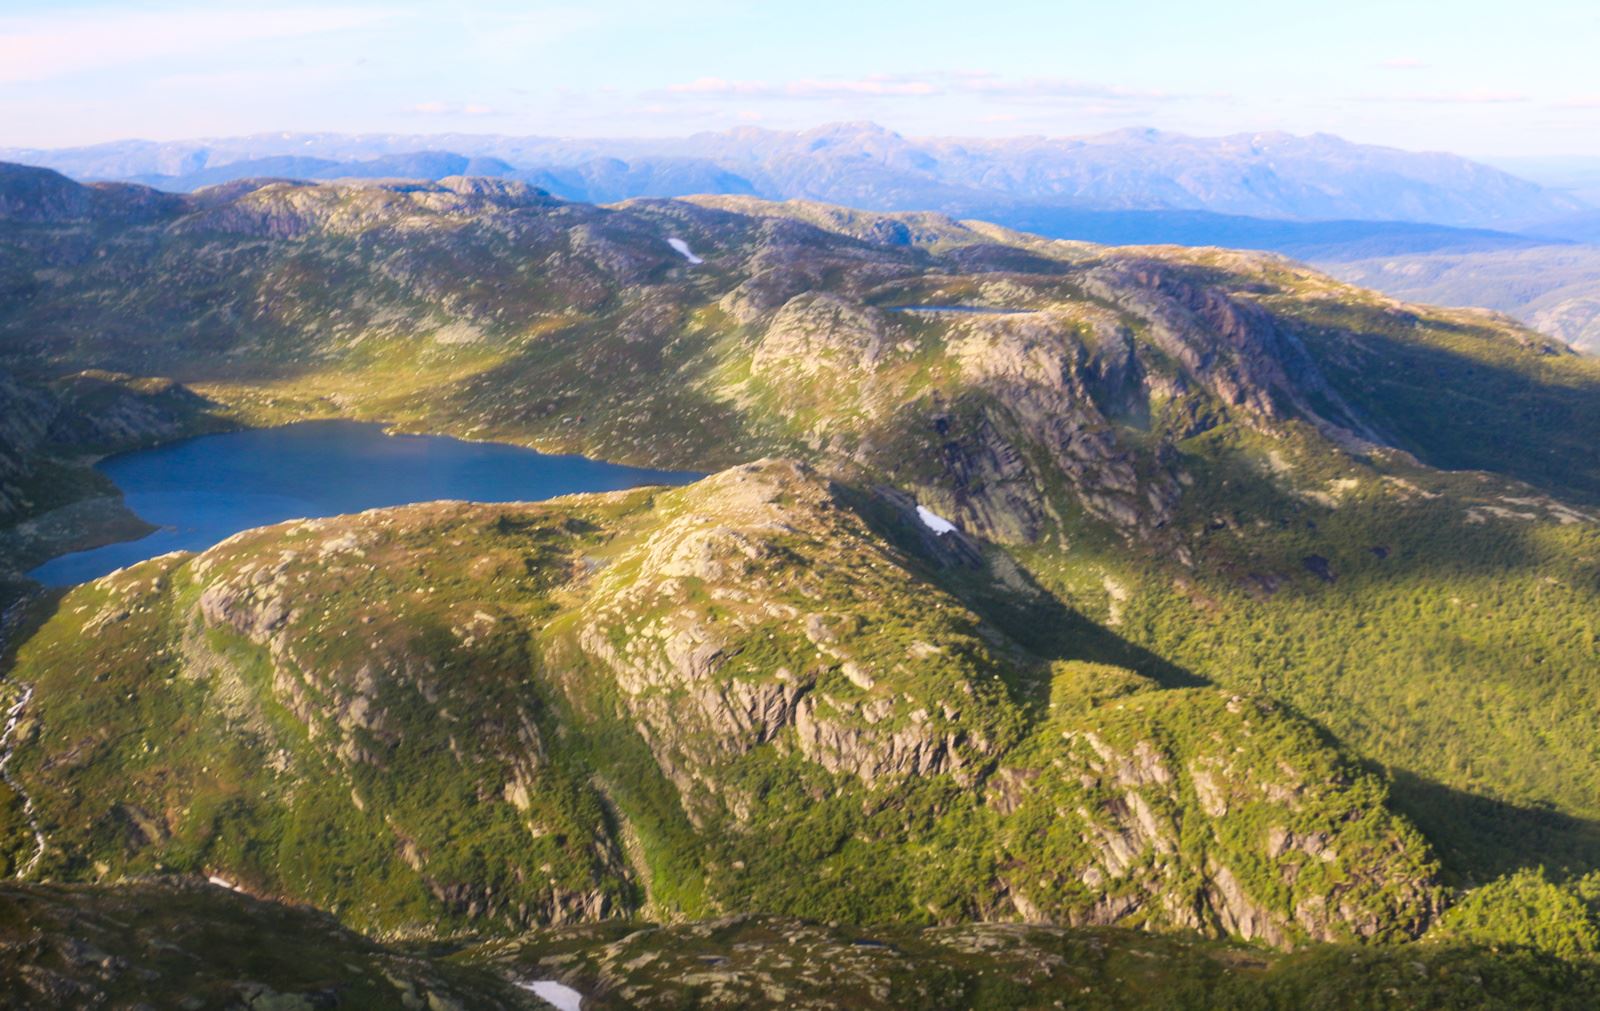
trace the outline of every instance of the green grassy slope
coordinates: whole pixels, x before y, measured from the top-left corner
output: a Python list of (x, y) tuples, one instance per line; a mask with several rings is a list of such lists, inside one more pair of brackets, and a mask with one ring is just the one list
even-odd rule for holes
[[(321, 817), (365, 841), (293, 892), (394, 927), (449, 909), (539, 919), (559, 894), (694, 914), (746, 907), (854, 918), (1080, 914), (1135, 893), (1193, 897), (1196, 905), (1118, 907), (1124, 920), (1239, 929), (1204, 858), (1223, 853), (1271, 929), (1316, 935), (1322, 921), (1281, 880), (1294, 845), (1252, 871), (1232, 823), (1303, 842), (1321, 828), (1266, 822), (1242, 802), (1210, 816), (1193, 770), (1225, 758), (1200, 729), (1255, 718), (1220, 701), (1239, 693), (1276, 725), (1319, 728), (1356, 759), (1343, 768), (1303, 729), (1249, 745), (1305, 753), (1352, 817), (1354, 853), (1422, 829), (1454, 885), (1543, 864), (1558, 879), (1600, 868), (1592, 664), (1597, 651), (1600, 364), (1485, 314), (1408, 307), (1267, 256), (1050, 242), (978, 223), (726, 198), (587, 207), (496, 184), (450, 181), (425, 187), (245, 187), (111, 213), (63, 201), (0, 232), (0, 361), (35, 389), (90, 366), (179, 379), (209, 398), (207, 411), (245, 424), (339, 415), (706, 471), (773, 453), (805, 459), (833, 478), (871, 533), (848, 532), (857, 554), (761, 533), (738, 572), (774, 610), (707, 592), (698, 551), (739, 550), (654, 508), (548, 536), (507, 623), (507, 640), (463, 642), (465, 615), (395, 610), (393, 633), (362, 635), (355, 586), (308, 580), (285, 599), (330, 608), (291, 658), (309, 693), (277, 724), (274, 637), (211, 622), (203, 644), (191, 632), (206, 580), (179, 561), (127, 640), (79, 634), (106, 606), (87, 588), (25, 647), (14, 681), (49, 684), (91, 649), (134, 716), (151, 685), (176, 684), (136, 726), (215, 708), (204, 678), (168, 677), (202, 644), (255, 692), (261, 744), (218, 743), (244, 777), (215, 796), (269, 797), (261, 852), (196, 827), (252, 823), (168, 816), (214, 790), (202, 777), (136, 779), (155, 799), (134, 806), (171, 839), (145, 843), (138, 818), (60, 811), (89, 844), (64, 873), (201, 867), (214, 851), (260, 871), (263, 887), (291, 892), (273, 864)], [(505, 856), (544, 814), (498, 810), (517, 767), (494, 720), (480, 751), (429, 727), (414, 752), (361, 723), (295, 743), (320, 706), (337, 728), (372, 656), (374, 685), (413, 663), (473, 671), (460, 689), (524, 708), (549, 756), (538, 791), (549, 817), (591, 830), (539, 836), (554, 874), (512, 884)], [(1142, 809), (1191, 815), (1143, 836), (1149, 859), (1093, 884), (1034, 875), (1028, 852), (1071, 863), (1085, 851), (1076, 809), (1114, 813), (1118, 833), (1140, 827)], [(383, 600), (410, 601), (442, 572), (466, 571), (434, 590), (462, 609), (513, 589), (512, 574), (472, 575), (467, 554), (501, 535), (480, 526), (460, 533), (459, 555), (421, 534), (395, 550), (439, 561), (385, 577)], [(486, 842), (446, 864), (452, 876), (496, 881), (494, 896), (432, 890), (391, 840), (433, 830), (424, 813), (447, 797), (471, 815), (459, 835)], [(269, 789), (274, 748), (377, 792), (379, 764), (422, 791), (383, 786), (400, 830), (326, 792)], [(1101, 661), (1135, 669), (1169, 687), (1053, 712), (1051, 661)], [(83, 707), (62, 777), (150, 769), (137, 733), (95, 739), (87, 706), (55, 681), (56, 704)], [(1102, 767), (1087, 732), (1118, 754), (1144, 740), (1172, 775), (1133, 802)], [(1402, 934), (1427, 920), (1425, 895), (1357, 874), (1313, 889), (1362, 888)], [(888, 807), (861, 803), (855, 790), (911, 767), (926, 781)], [(963, 527), (965, 548), (930, 540), (907, 516), (911, 497)], [(929, 851), (984, 854), (1021, 846), (1015, 866), (931, 867)], [(567, 591), (548, 569), (589, 558), (605, 542), (592, 588)], [(1019, 808), (975, 788), (991, 781), (1039, 784)], [(907, 312), (898, 306), (945, 304), (1029, 310), (1007, 315)], [(454, 763), (471, 761), (495, 782), (453, 795)], [(943, 707), (962, 686), (961, 739), (942, 738)], [(801, 862), (822, 867), (850, 890), (778, 873)], [(687, 553), (661, 576), (649, 530)], [(383, 712), (425, 713), (406, 688), (382, 700)], [(878, 623), (838, 625), (811, 597)], [(665, 243), (681, 237), (707, 262), (693, 267)], [(836, 635), (855, 636), (864, 656), (834, 656)], [(349, 866), (384, 884), (360, 899)], [(499, 680), (507, 667), (534, 672), (515, 690)], [(1241, 789), (1283, 787), (1236, 770)], [(921, 606), (933, 586), (949, 610)]]
[[(156, 559), (72, 591), (18, 653), (11, 683), (31, 686), (7, 770), (29, 809), (12, 804), (1, 832), (12, 864), (36, 875), (94, 881), (162, 871), (220, 876), (256, 892), (310, 902), (359, 927), (404, 935), (516, 930), (645, 909), (671, 916), (750, 908), (857, 922), (948, 922), (999, 917), (1190, 928), (1269, 941), (1396, 939), (1421, 933), (1441, 900), (1427, 843), (1386, 805), (1384, 787), (1279, 706), (1202, 687), (1166, 688), (1127, 670), (1030, 652), (929, 581), (805, 468), (772, 462), (722, 473), (683, 490), (572, 498), (547, 507), (428, 505), (240, 534), (201, 556)], [(34, 830), (47, 841), (36, 865)]]

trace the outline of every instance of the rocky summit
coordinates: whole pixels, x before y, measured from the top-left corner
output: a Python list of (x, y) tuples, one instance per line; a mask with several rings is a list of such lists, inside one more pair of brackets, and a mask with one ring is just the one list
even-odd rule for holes
[[(0, 861), (11, 878), (0, 913), (4, 992), (99, 1005), (167, 999), (175, 947), (214, 967), (217, 999), (252, 1006), (537, 1006), (510, 982), (559, 981), (595, 1007), (1459, 1006), (1589, 1005), (1600, 991), (1600, 809), (1592, 747), (1600, 560), (1600, 365), (1499, 315), (1403, 305), (1268, 254), (1050, 241), (976, 221), (732, 196), (578, 205), (508, 180), (334, 183), (240, 181), (179, 196), (13, 168), (0, 175), (0, 523), (6, 573)], [(139, 531), (93, 459), (202, 432), (332, 416), (698, 472), (697, 483), (518, 504), (425, 503), (248, 530), (197, 554), (169, 554), (56, 593), (18, 575), (43, 557)], [(238, 930), (318, 947), (294, 968), (237, 960)]]

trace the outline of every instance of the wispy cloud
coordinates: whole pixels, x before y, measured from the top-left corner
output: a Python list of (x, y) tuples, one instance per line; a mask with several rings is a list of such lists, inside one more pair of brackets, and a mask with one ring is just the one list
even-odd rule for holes
[(1377, 65), (1378, 69), (1401, 71), (1414, 71), (1428, 69), (1429, 64), (1415, 57), (1405, 56), (1397, 56), (1380, 61)]
[(940, 71), (911, 75), (871, 75), (854, 78), (812, 78), (784, 81), (732, 80), (710, 76), (672, 84), (648, 93), (651, 98), (766, 99), (826, 100), (831, 99), (868, 100), (965, 96), (996, 100), (1031, 101), (1097, 100), (1102, 102), (1168, 100), (1189, 97), (1159, 90), (1132, 88), (1066, 78), (1008, 78), (989, 71)]
[(785, 82), (740, 81), (713, 77), (704, 77), (692, 81), (668, 85), (663, 91), (668, 95), (731, 98), (781, 98), (800, 99), (910, 97), (932, 96), (940, 93), (939, 87), (930, 81), (876, 75), (853, 79), (803, 79)]
[(1551, 102), (1552, 107), (1562, 109), (1600, 109), (1600, 95), (1593, 95), (1589, 96), (1576, 96)]
[(965, 72), (954, 76), (954, 90), (984, 97), (1010, 99), (1037, 100), (1088, 99), (1119, 101), (1173, 100), (1189, 96), (1156, 89), (1141, 89), (1069, 78), (1053, 77), (1008, 78), (989, 72)]
[(412, 106), (408, 111), (413, 114), (428, 116), (484, 116), (494, 114), (495, 109), (487, 104), (477, 103), (455, 103), (435, 100), (423, 102)]
[(1406, 104), (1435, 104), (1494, 105), (1530, 102), (1531, 98), (1526, 93), (1486, 90), (1468, 90), (1455, 92), (1384, 94), (1358, 96), (1358, 100), (1368, 102)]
[(369, 26), (396, 15), (373, 7), (305, 6), (270, 10), (204, 9), (127, 11), (113, 8), (64, 10), (60, 13), (0, 18), (0, 84), (46, 81), (153, 60), (213, 55), (244, 44), (325, 34)]

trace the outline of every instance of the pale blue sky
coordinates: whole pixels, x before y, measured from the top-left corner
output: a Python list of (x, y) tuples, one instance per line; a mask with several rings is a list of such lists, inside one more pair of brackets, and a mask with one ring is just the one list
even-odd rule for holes
[(291, 0), (245, 4), (216, 0), (7, 0), (0, 10), (0, 146), (59, 146), (135, 136), (162, 139), (286, 130), (668, 136), (749, 123), (783, 129), (861, 118), (917, 135), (1081, 134), (1137, 124), (1206, 135), (1272, 129), (1333, 132), (1355, 140), (1492, 157), (1600, 153), (1600, 4), (1592, 0), (1347, 0), (1343, 3), (1159, 0), (953, 3), (940, 0), (793, 0), (759, 3), (720, 0), (593, 0), (589, 3), (462, 1), (439, 3)]

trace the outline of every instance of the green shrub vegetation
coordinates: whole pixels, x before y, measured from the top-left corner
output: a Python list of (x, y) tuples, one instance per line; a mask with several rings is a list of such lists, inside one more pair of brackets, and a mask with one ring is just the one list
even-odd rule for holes
[[(1487, 314), (1402, 306), (1271, 257), (1212, 250), (1108, 250), (926, 216), (899, 216), (910, 243), (878, 243), (884, 215), (728, 198), (584, 207), (516, 189), (271, 186), (122, 214), (14, 224), (1, 239), (0, 358), (23, 403), (52, 405), (50, 432), (1, 410), (0, 485), (10, 566), (87, 535), (72, 508), (107, 490), (82, 466), (89, 455), (214, 427), (336, 415), (706, 472), (774, 455), (808, 462), (735, 469), (693, 487), (522, 507), (427, 506), (245, 534), (197, 558), (163, 558), (64, 594), (18, 636), (3, 693), (23, 708), (0, 801), (0, 857), (13, 874), (47, 836), (36, 876), (99, 882), (158, 872), (215, 873), (389, 935), (497, 934), (613, 916), (700, 917), (755, 911), (909, 930), (979, 919), (1128, 924), (1312, 947), (1274, 960), (1237, 1006), (1456, 1006), (1475, 985), (1490, 1002), (1583, 992), (1593, 950), (1592, 875), (1600, 870), (1600, 702), (1591, 676), (1600, 647), (1600, 364)], [(1006, 1004), (1012, 984), (951, 977), (950, 1000)], [(914, 519), (916, 502), (958, 523), (964, 534), (934, 537)], [(1029, 309), (1012, 315), (905, 313), (908, 304)], [(1187, 1001), (1227, 1006), (1203, 962)], [(1401, 949), (1342, 945), (1416, 937), (1433, 924), (1440, 944)], [(692, 268), (664, 242), (672, 234), (707, 257)]]

